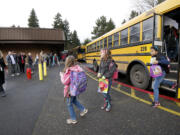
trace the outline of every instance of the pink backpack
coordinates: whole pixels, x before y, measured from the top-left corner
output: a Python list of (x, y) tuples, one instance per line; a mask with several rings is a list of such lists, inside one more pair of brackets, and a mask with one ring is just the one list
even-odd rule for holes
[[(116, 69), (113, 74), (112, 78), (114, 79), (112, 80), (118, 79), (118, 68), (116, 68)], [(114, 64), (116, 64), (116, 67), (117, 65), (114, 60), (112, 60), (109, 66), (109, 71), (110, 69), (113, 65)]]

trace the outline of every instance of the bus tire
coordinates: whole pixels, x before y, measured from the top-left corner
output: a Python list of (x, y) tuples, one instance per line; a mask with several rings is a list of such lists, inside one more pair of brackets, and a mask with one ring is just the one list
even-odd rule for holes
[(93, 69), (96, 73), (98, 70), (98, 65), (95, 59), (93, 62)]
[(132, 84), (136, 87), (143, 89), (144, 89), (148, 88), (149, 84), (149, 79), (148, 75), (149, 76), (144, 66), (140, 64), (137, 64), (133, 66), (130, 71), (130, 80)]

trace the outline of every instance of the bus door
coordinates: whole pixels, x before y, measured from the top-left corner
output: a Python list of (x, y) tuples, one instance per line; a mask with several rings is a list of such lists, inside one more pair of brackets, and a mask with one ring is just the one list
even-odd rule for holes
[[(179, 73), (178, 78), (178, 85), (177, 94), (177, 98), (180, 99), (180, 31), (179, 32), (179, 46), (178, 53), (179, 51), (178, 55), (179, 53), (178, 60), (178, 64), (179, 62), (178, 68), (179, 66), (178, 73)], [(180, 30), (180, 26), (179, 25), (179, 30)]]
[(180, 12), (180, 8), (178, 8), (174, 10), (167, 13), (163, 15), (162, 22), (162, 35), (163, 47), (162, 52), (164, 52), (169, 59), (170, 61), (170, 73), (166, 75), (166, 78), (164, 79), (171, 81), (175, 83), (177, 83), (177, 87), (173, 89), (169, 87), (168, 89), (172, 91), (176, 92), (177, 97), (180, 98), (180, 80), (179, 82), (180, 76), (179, 62), (180, 60), (180, 45), (179, 41), (180, 21), (180, 15), (179, 17)]

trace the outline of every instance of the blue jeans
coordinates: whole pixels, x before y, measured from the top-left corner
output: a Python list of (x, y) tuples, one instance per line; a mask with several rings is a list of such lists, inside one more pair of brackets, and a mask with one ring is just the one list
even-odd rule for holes
[(79, 101), (78, 101), (76, 96), (72, 96), (69, 98), (67, 98), (67, 102), (68, 110), (70, 114), (70, 118), (73, 120), (76, 120), (76, 116), (73, 106), (73, 104), (77, 106), (76, 107), (80, 110), (80, 112), (84, 111), (85, 107), (84, 109), (84, 106), (79, 103)]
[(165, 71), (163, 71), (163, 75), (155, 78), (155, 79), (152, 84), (152, 86), (154, 94), (154, 102), (159, 102), (159, 90), (160, 84), (167, 85), (165, 86), (173, 87), (171, 86), (175, 83), (167, 80), (164, 80), (165, 75), (166, 75)]
[(110, 92), (112, 84), (112, 80), (109, 80), (109, 83), (107, 95), (106, 93), (103, 93), (104, 99), (105, 97), (105, 102), (107, 102), (109, 106), (111, 104), (110, 101), (111, 99)]

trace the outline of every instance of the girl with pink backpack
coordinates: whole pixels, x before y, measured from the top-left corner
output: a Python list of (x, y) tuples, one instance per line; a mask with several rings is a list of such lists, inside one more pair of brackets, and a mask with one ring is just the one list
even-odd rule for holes
[[(70, 115), (70, 119), (67, 119), (67, 124), (75, 124), (77, 123), (76, 116), (73, 106), (73, 103), (80, 111), (80, 115), (81, 117), (85, 115), (88, 111), (83, 105), (81, 105), (79, 101), (78, 101), (76, 96), (82, 92), (86, 89), (86, 78), (85, 78), (83, 69), (78, 65), (75, 64), (75, 60), (74, 56), (68, 56), (66, 59), (65, 63), (65, 67), (63, 72), (60, 72), (61, 82), (65, 85), (64, 88), (64, 99), (65, 97), (67, 99), (67, 103), (68, 109)], [(79, 86), (74, 86), (71, 82), (75, 80), (78, 81), (82, 84), (80, 85), (85, 87), (80, 88), (78, 87)], [(77, 89), (76, 91), (78, 92), (75, 92), (75, 90), (76, 88), (77, 87), (79, 88), (79, 90)], [(72, 78), (74, 77), (77, 77), (77, 79)], [(84, 82), (81, 81), (84, 80)], [(77, 82), (73, 82), (74, 83), (76, 83)], [(78, 75), (79, 73), (79, 77)], [(79, 78), (81, 79), (78, 79)]]

